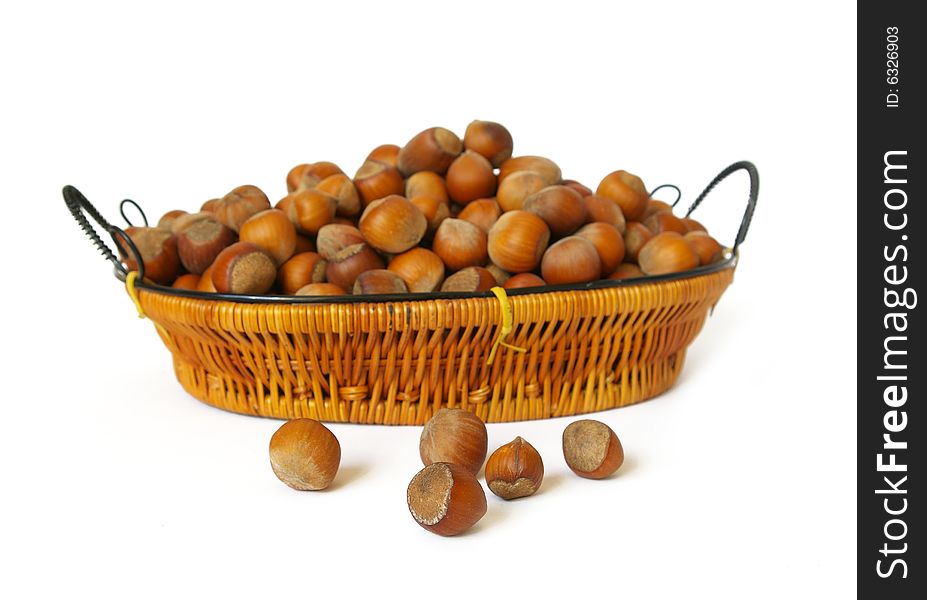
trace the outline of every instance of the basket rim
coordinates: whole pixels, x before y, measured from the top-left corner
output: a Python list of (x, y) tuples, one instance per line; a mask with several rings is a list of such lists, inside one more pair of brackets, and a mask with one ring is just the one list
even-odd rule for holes
[[(300, 304), (367, 304), (484, 298), (494, 297), (493, 292), (409, 292), (398, 294), (377, 294), (330, 296), (245, 295), (189, 290), (165, 286), (147, 281), (137, 280), (135, 284), (136, 288), (158, 294), (201, 300), (251, 304), (287, 305)], [(571, 284), (549, 285), (505, 290), (507, 296), (517, 296), (553, 292), (581, 291), (650, 285), (694, 278), (736, 267), (739, 253), (725, 249), (725, 258), (714, 263), (681, 272), (619, 280), (601, 279), (581, 284)]]

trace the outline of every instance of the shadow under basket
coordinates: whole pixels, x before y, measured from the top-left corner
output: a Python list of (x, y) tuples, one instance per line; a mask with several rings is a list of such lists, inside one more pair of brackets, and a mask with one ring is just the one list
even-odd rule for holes
[(136, 251), (124, 231), (107, 223), (79, 191), (69, 186), (63, 191), (70, 211), (115, 267), (173, 356), (175, 374), (186, 392), (207, 403), (237, 413), (284, 419), (306, 417), (332, 422), (422, 425), (442, 406), (471, 410), (487, 423), (576, 415), (628, 405), (656, 396), (671, 387), (683, 367), (686, 350), (733, 278), (739, 244), (744, 240), (756, 202), (759, 178), (752, 163), (739, 162), (720, 173), (688, 210), (690, 214), (717, 183), (736, 170), (747, 170), (751, 180), (750, 201), (734, 245), (722, 261), (679, 274), (577, 285), (509, 290), (507, 295), (447, 293), (336, 297), (239, 296), (185, 291), (143, 282), (142, 272), (132, 277), (86, 219), (85, 212), (113, 237)]

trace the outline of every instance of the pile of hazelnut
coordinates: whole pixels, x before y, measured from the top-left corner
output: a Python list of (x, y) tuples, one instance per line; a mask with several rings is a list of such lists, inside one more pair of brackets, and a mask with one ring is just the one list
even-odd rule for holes
[[(552, 160), (537, 156), (512, 157), (513, 141), (508, 129), (497, 123), (476, 120), (467, 127), (463, 140), (446, 128), (432, 127), (414, 136), (405, 146), (383, 145), (374, 149), (352, 179), (331, 161), (297, 165), (286, 175), (287, 193), (273, 208), (265, 192), (252, 185), (239, 186), (221, 198), (207, 201), (196, 214), (170, 210), (155, 227), (131, 227), (126, 230), (143, 259), (148, 281), (185, 289), (236, 294), (333, 295), (447, 291), (479, 293), (499, 284), (507, 289), (559, 284), (576, 284), (601, 279), (623, 279), (683, 271), (721, 259), (722, 247), (693, 219), (675, 217), (670, 206), (651, 197), (640, 178), (620, 169), (601, 180), (595, 192), (576, 181), (562, 179), (561, 170)], [(132, 253), (120, 248), (130, 271), (139, 268)]]
[[(545, 473), (542, 458), (533, 446), (520, 437), (496, 449), (487, 459), (488, 438), (486, 427), (479, 417), (467, 410), (442, 408), (425, 425), (421, 435), (419, 449), (424, 468), (413, 477), (407, 488), (407, 503), (414, 520), (426, 530), (445, 536), (452, 536), (464, 532), (478, 522), (487, 512), (487, 498), (477, 476), (485, 461), (485, 480), (491, 492), (503, 499), (510, 500), (533, 495), (540, 487)], [(319, 490), (327, 488), (336, 476), (341, 456), (340, 444), (332, 432), (317, 420), (304, 418), (288, 421), (275, 432), (270, 443), (270, 460), (273, 471), (282, 482), (297, 490)], [(603, 479), (618, 470), (625, 458), (622, 446), (613, 430), (599, 421), (584, 419), (572, 423), (565, 428), (562, 438), (563, 456), (569, 468), (578, 475), (590, 479)]]

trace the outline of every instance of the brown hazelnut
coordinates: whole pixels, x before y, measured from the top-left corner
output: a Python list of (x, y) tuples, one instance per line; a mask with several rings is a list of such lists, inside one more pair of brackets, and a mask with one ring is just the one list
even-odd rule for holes
[(311, 283), (319, 283), (324, 282), (327, 263), (320, 255), (314, 252), (305, 252), (294, 255), (280, 266), (278, 271), (276, 281), (279, 288), (283, 294), (294, 294), (301, 288)]
[(440, 408), (424, 426), (420, 440), (420, 455), (424, 465), (440, 462), (446, 462), (458, 465), (475, 475), (480, 470), (486, 457), (488, 445), (488, 437), (486, 427), (482, 420), (472, 412), (462, 409)]
[(252, 243), (266, 250), (274, 260), (279, 266), (292, 256), (295, 250), (297, 232), (293, 224), (285, 213), (278, 209), (267, 209), (254, 215), (242, 224), (239, 234), (239, 240)]
[(444, 280), (445, 266), (442, 260), (433, 252), (423, 248), (417, 247), (393, 257), (389, 264), (388, 269), (402, 278), (410, 292), (421, 293), (433, 292), (439, 289)]
[(294, 249), (294, 254), (305, 252), (312, 252), (316, 251), (315, 242), (309, 237), (297, 234)]
[(259, 295), (268, 292), (273, 286), (276, 276), (276, 265), (272, 257), (263, 249), (253, 244), (246, 242), (236, 242), (220, 252), (212, 266), (211, 279), (216, 290), (221, 293), (252, 295)]
[(288, 207), (287, 214), (290, 220), (294, 225), (298, 233), (305, 235), (316, 235), (321, 228), (331, 222), (335, 216), (337, 204), (337, 200), (330, 195), (313, 189), (304, 189), (291, 193), (292, 199)]
[(177, 234), (177, 248), (180, 259), (185, 269), (192, 273), (201, 274), (212, 264), (221, 251), (236, 241), (236, 237), (234, 232), (207, 213), (203, 213), (204, 217), (185, 223), (190, 217), (185, 217), (174, 223), (182, 226)]
[(667, 231), (673, 231), (682, 235), (687, 232), (685, 225), (680, 219), (668, 211), (661, 211), (653, 213), (642, 222), (652, 233), (657, 234)]
[(629, 279), (642, 277), (645, 275), (636, 264), (630, 263), (622, 263), (609, 275), (608, 279), (617, 280)]
[(488, 254), (493, 263), (511, 273), (518, 273), (532, 271), (538, 266), (550, 240), (550, 231), (545, 222), (536, 215), (520, 210), (514, 210), (503, 214), (488, 232)]
[(633, 221), (627, 223), (626, 229), (623, 236), (625, 245), (625, 256), (632, 261), (636, 262), (641, 248), (653, 237), (652, 233), (646, 226), (639, 222)]
[(485, 157), (473, 151), (467, 150), (455, 159), (447, 170), (446, 183), (449, 196), (453, 201), (463, 204), (482, 198), (493, 196), (496, 191), (496, 177), (493, 171), (493, 167)]
[(497, 285), (502, 286), (507, 281), (511, 278), (511, 274), (494, 264), (490, 263), (485, 267), (493, 277)]
[[(163, 285), (170, 285), (178, 275), (181, 267), (177, 246), (177, 238), (169, 231), (154, 227), (128, 227), (125, 231), (139, 252), (144, 265), (144, 277), (156, 283)], [(129, 271), (135, 271), (139, 268), (134, 254), (120, 237), (119, 247)]]
[(347, 291), (335, 284), (324, 282), (318, 283), (310, 283), (298, 289), (294, 294), (296, 296), (341, 296), (348, 295)]
[(483, 198), (471, 202), (464, 206), (456, 218), (467, 221), (475, 225), (487, 233), (495, 223), (501, 215), (502, 211), (497, 201), (492, 198)]
[(624, 258), (625, 250), (623, 238), (620, 232), (612, 225), (605, 223), (590, 223), (578, 230), (575, 235), (589, 240), (595, 247), (601, 262), (601, 278), (613, 272), (621, 263)]
[(412, 197), (408, 200), (419, 209), (425, 217), (427, 222), (426, 237), (432, 237), (435, 232), (444, 220), (450, 216), (450, 212), (447, 203), (439, 199), (429, 196), (419, 196), (417, 197)]
[(217, 291), (212, 280), (212, 274), (214, 265), (210, 265), (202, 274), (197, 284), (196, 290), (201, 292), (216, 293)]
[(223, 197), (212, 209), (215, 218), (238, 234), (241, 225), (249, 218), (258, 212), (271, 208), (270, 202), (264, 192), (252, 185), (243, 185), (234, 189)]
[(649, 198), (642, 218), (645, 220), (652, 215), (659, 212), (672, 212), (673, 207), (669, 204), (663, 201), (651, 197)]
[(622, 210), (623, 214), (627, 220), (640, 220), (643, 216), (646, 208), (649, 195), (640, 178), (623, 170), (618, 170), (607, 175), (600, 183), (596, 191), (596, 195), (602, 196), (618, 203)]
[(584, 206), (586, 210), (587, 219), (587, 223), (596, 222), (603, 222), (615, 226), (623, 235), (626, 229), (626, 223), (625, 218), (618, 204), (606, 198), (595, 195), (588, 195), (583, 198)]
[(593, 243), (584, 238), (576, 236), (570, 236), (559, 241), (549, 247), (545, 253), (541, 265), (541, 273), (544, 280), (552, 285), (589, 282), (598, 279), (601, 275), (602, 270), (599, 255)]
[(394, 194), (398, 195), (403, 194), (405, 187), (402, 177), (397, 168), (385, 163), (369, 160), (358, 169), (354, 179), (354, 183), (365, 207), (374, 201)]
[(723, 256), (723, 248), (717, 241), (706, 232), (702, 231), (692, 231), (682, 236), (698, 256), (700, 265), (707, 265), (720, 260)]
[(373, 269), (381, 269), (386, 266), (383, 260), (367, 243), (359, 243), (347, 247), (333, 255), (326, 265), (326, 280), (346, 290), (352, 290), (357, 277), (363, 272)]
[(195, 213), (190, 213), (178, 216), (171, 222), (169, 230), (175, 235), (180, 233), (185, 229), (203, 220), (217, 221), (213, 213), (209, 212), (199, 212)]
[(158, 221), (157, 227), (165, 230), (172, 231), (172, 224), (177, 218), (188, 214), (187, 211), (181, 210), (171, 210), (164, 214)]
[(644, 273), (651, 275), (665, 274), (679, 272), (694, 268), (699, 265), (699, 257), (682, 236), (675, 232), (665, 232), (652, 237), (641, 249), (638, 256), (638, 263)]
[(342, 173), (337, 173), (327, 177), (319, 182), (315, 187), (316, 190), (330, 195), (336, 199), (336, 215), (344, 217), (353, 217), (359, 214), (361, 209), (361, 203), (360, 196), (352, 180), (346, 175)]
[(501, 164), (498, 177), (500, 183), (505, 180), (508, 176), (516, 172), (525, 170), (534, 172), (540, 175), (544, 180), (546, 186), (558, 184), (562, 178), (560, 167), (555, 163), (549, 159), (538, 156), (521, 156), (508, 159)]
[(349, 246), (361, 243), (365, 241), (359, 229), (351, 225), (337, 224), (334, 223), (323, 226), (319, 231), (316, 238), (316, 245), (318, 253), (327, 260), (331, 260), (336, 254)]
[(486, 268), (473, 266), (465, 268), (453, 274), (446, 278), (441, 287), (441, 292), (485, 292), (490, 290), (497, 285), (495, 278)]
[(289, 172), (287, 178), (287, 191), (291, 192), (314, 188), (320, 182), (331, 175), (343, 173), (341, 169), (333, 163), (325, 161), (315, 163), (298, 165)]
[(488, 258), (487, 245), (487, 234), (481, 229), (472, 223), (458, 219), (447, 218), (442, 222), (435, 234), (432, 246), (433, 252), (440, 257), (451, 271), (456, 271), (472, 266), (480, 266), (486, 263)]
[(356, 295), (377, 294), (395, 294), (406, 293), (409, 291), (403, 279), (397, 274), (391, 271), (384, 269), (373, 269), (360, 274), (355, 281), (352, 293)]
[(497, 201), (503, 211), (521, 210), (526, 198), (548, 186), (547, 181), (543, 176), (531, 171), (520, 171), (511, 174), (504, 180), (500, 180), (496, 195)]
[(518, 289), (531, 287), (546, 286), (547, 284), (542, 278), (532, 273), (521, 273), (515, 275), (510, 278), (503, 284), (503, 288), (508, 289)]
[(431, 197), (440, 200), (445, 203), (449, 202), (449, 197), (448, 192), (444, 178), (436, 173), (429, 171), (421, 171), (410, 176), (405, 183), (405, 195), (408, 199), (424, 196)]
[(180, 276), (173, 282), (171, 288), (189, 290), (193, 291), (198, 289), (200, 275), (192, 273), (187, 273)]
[(588, 196), (592, 195), (592, 190), (580, 183), (574, 180), (563, 180), (561, 184), (569, 187), (580, 194), (584, 198)]
[(315, 419), (301, 418), (287, 421), (275, 432), (271, 439), (269, 448), (271, 465), (275, 474), (283, 483), (297, 490), (320, 490), (329, 487), (335, 477), (339, 467), (341, 456), (340, 444), (334, 434), (326, 427)]
[(452, 131), (439, 127), (434, 127), (425, 130), (413, 137), (399, 152), (397, 162), (398, 169), (405, 177), (421, 171), (432, 171), (439, 174), (444, 174), (450, 165), (463, 149), (462, 141)]
[(204, 202), (201, 206), (199, 210), (201, 212), (210, 212), (215, 209), (216, 206), (221, 202), (221, 198), (214, 198)]
[(359, 229), (367, 243), (381, 251), (394, 254), (403, 252), (417, 245), (424, 236), (427, 229), (427, 219), (417, 207), (401, 196), (392, 195), (370, 203), (364, 211), (359, 221)]
[(464, 532), (475, 524), (485, 515), (487, 508), (485, 493), (481, 485), (474, 475), (458, 465), (439, 462), (427, 466), (414, 476), (407, 489), (407, 503), (414, 520), (426, 530), (444, 536), (452, 536)]
[(542, 458), (535, 448), (519, 436), (511, 442), (500, 447), (493, 452), (487, 461), (485, 469), (485, 479), (490, 490), (499, 497), (509, 500), (532, 495), (538, 490), (543, 480), (544, 470)]
[(574, 422), (568, 425), (563, 432), (562, 443), (564, 457), (568, 466), (577, 474), (583, 477), (593, 479), (602, 479), (614, 473), (623, 463), (624, 455), (620, 441), (612, 429), (601, 422), (587, 419)]
[(311, 166), (311, 164), (305, 163), (294, 166), (288, 173), (286, 179), (286, 185), (288, 193), (292, 193), (301, 187), (301, 183), (303, 179), (303, 175)]
[(398, 156), (400, 149), (399, 145), (389, 144), (385, 144), (379, 146), (370, 152), (366, 159), (369, 161), (376, 161), (387, 164), (393, 167), (397, 167)]
[(579, 193), (566, 186), (558, 185), (548, 186), (526, 198), (523, 204), (522, 210), (539, 216), (549, 227), (552, 235), (556, 237), (563, 237), (575, 231), (586, 222), (586, 213), (582, 198)]
[(498, 167), (506, 160), (511, 157), (513, 149), (513, 139), (509, 131), (501, 124), (489, 121), (474, 120), (468, 126), (465, 132), (463, 143), (465, 149), (479, 153), (489, 161), (492, 167)]
[(701, 223), (694, 219), (687, 217), (682, 219), (683, 223), (686, 228), (686, 232), (699, 231), (708, 231)]

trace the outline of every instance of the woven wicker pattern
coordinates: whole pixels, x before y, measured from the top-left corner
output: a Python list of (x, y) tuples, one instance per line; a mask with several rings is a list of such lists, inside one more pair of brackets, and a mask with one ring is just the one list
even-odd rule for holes
[(556, 291), (510, 297), (515, 325), (505, 342), (528, 350), (523, 353), (500, 345), (492, 365), (486, 365), (502, 316), (497, 298), (342, 304), (250, 304), (179, 297), (142, 289), (138, 293), (143, 310), (159, 327), (161, 338), (173, 354), (177, 378), (190, 395), (229, 411), (278, 418), (309, 417), (325, 421), (385, 424), (422, 424), (442, 406), (470, 409), (488, 423), (574, 415), (623, 406), (655, 396), (671, 386), (682, 368), (686, 348), (700, 330), (708, 313), (732, 280), (734, 267), (690, 278), (593, 290)]

